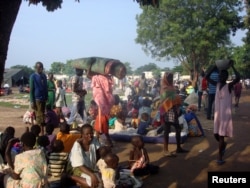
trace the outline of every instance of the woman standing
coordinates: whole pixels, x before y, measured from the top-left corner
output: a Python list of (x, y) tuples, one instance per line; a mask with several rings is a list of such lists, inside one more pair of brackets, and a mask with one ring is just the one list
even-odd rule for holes
[(53, 73), (49, 73), (48, 76), (47, 86), (48, 88), (48, 98), (47, 105), (50, 105), (52, 110), (53, 108), (54, 110), (55, 104), (55, 92), (56, 88), (55, 86)]
[(164, 131), (164, 155), (168, 157), (173, 157), (176, 155), (172, 152), (169, 152), (168, 148), (169, 136), (171, 126), (175, 127), (176, 139), (177, 146), (176, 153), (182, 153), (187, 152), (187, 151), (181, 148), (181, 137), (180, 135), (182, 127), (179, 125), (178, 118), (181, 114), (180, 112), (181, 100), (180, 96), (176, 94), (176, 90), (173, 84), (173, 74), (170, 72), (165, 72), (161, 82), (161, 87), (160, 96), (161, 102), (160, 111), (162, 119), (164, 123), (163, 127)]

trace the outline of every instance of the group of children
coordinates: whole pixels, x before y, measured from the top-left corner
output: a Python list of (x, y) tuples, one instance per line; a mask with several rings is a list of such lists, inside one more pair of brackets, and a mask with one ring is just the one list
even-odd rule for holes
[[(143, 140), (141, 136), (137, 135), (130, 140), (133, 147), (129, 154), (128, 165), (123, 166), (119, 165), (119, 159), (118, 155), (112, 152), (112, 147), (103, 145), (98, 150), (98, 156), (100, 157), (96, 164), (98, 171), (101, 177), (99, 181), (102, 182), (101, 187), (107, 188), (140, 187), (142, 186), (142, 182), (135, 177), (153, 174), (157, 174), (159, 167), (151, 164), (148, 155), (147, 150), (145, 149)], [(48, 177), (50, 176), (59, 178), (58, 187), (67, 187), (67, 186), (59, 183), (65, 181), (64, 178), (70, 175), (69, 166), (69, 161), (71, 150), (74, 143), (82, 136), (79, 134), (70, 134), (70, 126), (66, 124), (61, 124), (59, 133), (55, 134), (53, 126), (48, 124), (45, 128), (47, 134), (40, 136), (41, 128), (37, 125), (33, 125), (25, 131), (32, 133), (36, 138), (36, 142), (33, 149), (40, 149), (46, 157), (48, 170)], [(1, 165), (7, 165), (8, 161), (5, 160), (5, 151), (9, 141), (15, 137), (15, 129), (12, 127), (7, 127), (1, 136), (0, 145), (1, 156), (3, 160)], [(18, 140), (12, 147), (11, 152), (13, 162), (18, 154), (23, 152), (22, 144)], [(85, 181), (91, 181), (88, 176)]]

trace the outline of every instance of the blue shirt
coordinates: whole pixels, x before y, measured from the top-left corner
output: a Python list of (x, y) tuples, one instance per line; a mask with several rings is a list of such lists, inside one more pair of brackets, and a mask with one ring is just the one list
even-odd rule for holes
[(30, 76), (30, 102), (35, 102), (35, 100), (46, 101), (48, 98), (47, 79), (47, 78), (45, 74), (41, 73), (42, 74), (34, 73)]
[[(216, 71), (215, 71), (211, 73), (210, 78), (210, 79), (215, 81), (218, 82), (219, 73)], [(210, 83), (209, 84), (208, 86), (209, 90), (209, 94), (215, 94), (216, 92), (216, 85), (214, 85)]]
[(147, 129), (149, 126), (149, 122), (141, 121), (140, 122), (138, 126), (137, 134), (144, 135), (148, 134), (147, 133)]

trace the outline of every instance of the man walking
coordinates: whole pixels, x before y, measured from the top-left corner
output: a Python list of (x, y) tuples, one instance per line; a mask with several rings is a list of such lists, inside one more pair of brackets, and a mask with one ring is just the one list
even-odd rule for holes
[(84, 118), (84, 110), (85, 108), (84, 97), (87, 93), (85, 89), (83, 89), (83, 71), (82, 69), (78, 69), (76, 68), (75, 70), (76, 74), (77, 75), (73, 76), (71, 82), (73, 95), (72, 93), (72, 107), (70, 117), (68, 121), (68, 124), (71, 125), (75, 120), (77, 116), (77, 112), (81, 117), (83, 120)]

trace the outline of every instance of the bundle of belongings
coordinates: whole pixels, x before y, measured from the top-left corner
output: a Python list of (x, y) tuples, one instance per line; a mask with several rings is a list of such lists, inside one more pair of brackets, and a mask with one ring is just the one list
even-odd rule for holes
[(82, 58), (76, 59), (72, 61), (72, 65), (74, 68), (81, 69), (85, 70), (87, 72), (87, 76), (92, 77), (90, 76), (98, 74), (105, 75), (112, 75), (118, 78), (118, 79), (122, 79), (125, 77), (126, 73), (126, 69), (125, 65), (118, 60), (108, 58), (98, 57), (89, 57), (87, 58)]

